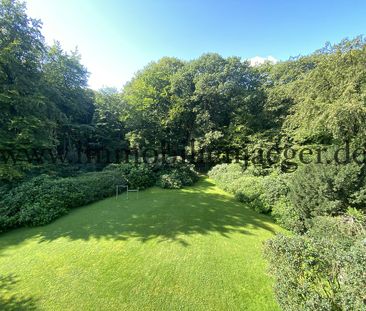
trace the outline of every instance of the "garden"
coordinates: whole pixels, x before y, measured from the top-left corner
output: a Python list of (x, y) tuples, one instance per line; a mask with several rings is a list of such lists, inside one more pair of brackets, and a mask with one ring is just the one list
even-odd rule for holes
[(42, 22), (29, 16), (25, 2), (16, 0), (0, 0), (0, 310), (211, 310), (366, 311), (366, 39), (361, 36), (326, 45), (319, 50), (283, 61), (253, 64), (247, 59), (209, 53), (187, 60), (174, 57), (164, 57), (149, 63), (131, 77), (121, 89), (106, 87), (96, 90), (89, 87), (89, 74), (77, 49), (68, 53), (59, 42), (49, 43), (42, 34)]

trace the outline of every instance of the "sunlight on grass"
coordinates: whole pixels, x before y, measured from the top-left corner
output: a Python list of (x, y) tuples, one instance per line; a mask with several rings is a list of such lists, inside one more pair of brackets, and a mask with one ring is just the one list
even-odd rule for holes
[(111, 198), (75, 210), (68, 215), (44, 227), (19, 229), (0, 236), (0, 275), (17, 281), (6, 288), (0, 284), (1, 299), (0, 306), (6, 306), (12, 300), (13, 305), (25, 303), (31, 308), (46, 310), (247, 310), (278, 310), (271, 288), (272, 282), (266, 274), (266, 264), (262, 255), (262, 242), (281, 230), (270, 218), (251, 211), (218, 188), (209, 179), (204, 179), (192, 187), (180, 190), (164, 190), (153, 188), (140, 193), (139, 199)]

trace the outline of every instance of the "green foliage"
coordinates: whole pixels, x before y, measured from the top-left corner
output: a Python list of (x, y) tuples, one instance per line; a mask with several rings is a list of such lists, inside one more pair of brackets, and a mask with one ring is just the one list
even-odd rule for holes
[(273, 206), (271, 214), (280, 225), (289, 230), (300, 232), (304, 228), (304, 224), (298, 213), (289, 200), (288, 197), (281, 197)]
[(159, 176), (157, 183), (157, 185), (161, 187), (161, 188), (174, 189), (179, 189), (183, 187), (183, 182), (182, 184), (181, 176), (177, 170), (172, 170), (172, 171), (168, 173), (164, 173)]
[[(291, 103), (291, 113), (286, 116), (284, 128), (292, 138), (300, 142), (328, 142), (353, 139), (358, 136), (365, 137), (365, 123), (366, 111), (364, 105), (364, 101), (366, 94), (365, 82), (366, 72), (364, 60), (366, 56), (366, 50), (365, 39), (358, 37), (352, 40), (344, 40), (339, 44), (333, 46), (329, 45), (324, 49), (308, 56), (293, 60), (280, 66), (289, 68), (293, 67), (298, 68), (298, 75), (291, 72), (284, 72), (279, 75), (280, 80), (276, 82), (271, 92), (277, 94), (277, 99), (273, 102), (283, 101)], [(273, 72), (279, 72), (276, 67)]]
[(126, 137), (132, 146), (139, 148), (147, 146), (158, 146), (162, 144), (187, 146), (191, 139), (195, 139), (198, 148), (212, 148), (221, 145), (232, 144), (228, 141), (222, 138), (226, 135), (230, 135), (230, 130), (235, 129), (237, 136), (246, 135), (240, 129), (251, 131), (257, 130), (262, 127), (260, 115), (263, 104), (263, 97), (259, 89), (259, 75), (250, 69), (247, 62), (242, 61), (236, 57), (224, 58), (217, 54), (205, 54), (195, 60), (185, 63), (173, 58), (164, 58), (147, 66), (134, 77), (123, 90), (123, 99), (129, 108), (126, 121), (129, 131)]
[(62, 178), (56, 178), (45, 175), (41, 175), (21, 184), (7, 192), (1, 197), (0, 206), (0, 225), (1, 231), (16, 227), (25, 226), (33, 226), (46, 224), (66, 213), (72, 208), (78, 207), (101, 199), (109, 196), (114, 193), (115, 185), (124, 182), (123, 176), (117, 171), (105, 171), (103, 172), (86, 173), (76, 177)]
[(181, 164), (168, 165), (155, 167), (145, 164), (125, 164), (111, 164), (102, 171), (98, 172), (79, 173), (72, 177), (61, 178), (56, 175), (52, 176), (43, 174), (20, 183), (11, 189), (6, 183), (0, 187), (1, 200), (0, 201), (0, 231), (4, 231), (12, 228), (24, 226), (34, 226), (46, 224), (67, 213), (70, 209), (82, 206), (109, 196), (115, 194), (115, 186), (124, 184), (134, 189), (145, 189), (152, 186), (156, 183), (163, 188), (180, 188), (187, 185), (191, 185), (198, 180), (198, 176), (191, 165)]
[(44, 40), (40, 30), (40, 21), (29, 18), (26, 14), (26, 9), (24, 4), (17, 1), (5, 0), (1, 0), (0, 5), (0, 147), (25, 146), (42, 146), (50, 144), (48, 140), (55, 126), (54, 122), (47, 117), (48, 111), (47, 103), (44, 99), (41, 92), (42, 83), (41, 64), (45, 54)]
[(181, 131), (185, 136), (196, 140), (199, 148), (211, 148), (228, 145), (230, 146), (239, 144), (243, 141), (243, 136), (263, 128), (262, 115), (263, 98), (259, 86), (259, 75), (249, 67), (248, 63), (237, 57), (224, 58), (217, 54), (208, 53), (186, 64), (172, 79), (172, 91), (174, 95), (174, 108), (172, 116), (174, 123), (183, 125)]
[(179, 189), (185, 186), (193, 185), (198, 179), (198, 175), (193, 166), (188, 164), (180, 163), (174, 163), (176, 164), (166, 165), (160, 168), (159, 169), (157, 181), (157, 185), (162, 188), (173, 189)]
[(121, 94), (116, 89), (110, 88), (105, 88), (98, 91), (95, 96), (95, 112), (93, 118), (93, 124), (95, 128), (95, 138), (96, 142), (105, 148), (108, 148), (112, 150), (118, 148), (125, 148), (126, 146), (125, 142), (126, 128), (124, 121), (126, 118), (128, 109), (126, 104), (123, 100)]
[[(25, 4), (19, 1), (1, 0), (0, 5), (0, 148), (13, 148), (22, 149), (67, 147), (72, 142), (85, 140), (85, 125), (91, 123), (93, 112), (93, 93), (87, 89), (88, 72), (85, 67), (81, 65), (79, 55), (76, 50), (70, 54), (63, 51), (59, 43), (55, 43), (51, 48), (47, 46), (41, 33), (41, 21), (27, 17)], [(0, 178), (11, 181), (22, 177), (26, 174), (29, 167), (12, 165), (0, 163)]]
[[(313, 146), (337, 144), (345, 140), (358, 147), (366, 139), (366, 40), (361, 37), (331, 45), (310, 55), (291, 59), (274, 65), (268, 64), (254, 68), (238, 57), (225, 58), (211, 52), (187, 62), (174, 58), (165, 57), (145, 67), (120, 91), (104, 88), (97, 93), (87, 88), (88, 74), (77, 51), (65, 52), (59, 43), (47, 46), (41, 33), (41, 22), (27, 16), (25, 4), (18, 1), (0, 0), (0, 148), (50, 148), (75, 152), (77, 147), (102, 147), (108, 150), (132, 147), (141, 150), (163, 148), (168, 156), (180, 149), (190, 149), (193, 138), (195, 150), (215, 150), (219, 160), (230, 147), (241, 149), (250, 141), (255, 142), (249, 148), (268, 146), (275, 135), (284, 133), (286, 142)], [(314, 164), (301, 166), (291, 175), (279, 174), (267, 163), (245, 167), (238, 163), (215, 166), (208, 174), (219, 186), (256, 211), (272, 214), (281, 225), (299, 234), (291, 237), (277, 237), (268, 244), (267, 250), (277, 282), (275, 291), (284, 310), (362, 310), (365, 303), (364, 289), (365, 277), (362, 268), (365, 258), (364, 229), (366, 198), (366, 166), (353, 164)], [(127, 184), (132, 188), (144, 189), (156, 184), (161, 187), (177, 189), (195, 183), (198, 174), (187, 164), (156, 165), (112, 164), (102, 172), (84, 173), (89, 170), (99, 170), (101, 166), (90, 164), (74, 167), (24, 163), (16, 166), (0, 163), (0, 230), (22, 226), (46, 224), (76, 207), (101, 199), (113, 193), (115, 184)]]
[(62, 50), (60, 43), (55, 42), (53, 46), (47, 48), (47, 52), (42, 69), (44, 83), (45, 87), (42, 92), (54, 106), (57, 110), (53, 112), (58, 120), (60, 122), (69, 127), (73, 125), (86, 124), (90, 124), (94, 112), (93, 95), (90, 91), (86, 89), (89, 74), (86, 68), (80, 63), (81, 57), (77, 50), (68, 53)]
[(262, 170), (252, 166), (245, 170), (244, 170), (242, 165), (238, 163), (233, 164), (223, 164), (217, 165), (210, 170), (209, 176), (218, 183), (217, 184), (225, 190), (231, 193), (241, 202), (245, 203), (253, 209), (262, 213), (270, 213), (274, 205), (275, 205), (287, 195), (288, 191), (288, 187), (282, 175), (278, 175), (275, 171), (269, 174), (267, 170)]
[(105, 168), (106, 171), (118, 172), (122, 176), (123, 180), (122, 184), (125, 184), (134, 189), (145, 189), (154, 185), (156, 180), (156, 176), (154, 172), (152, 167), (146, 164), (137, 164), (124, 163), (120, 164), (112, 164)]
[(235, 187), (233, 191), (236, 199), (237, 199), (241, 202), (245, 203), (253, 209), (258, 212), (263, 213), (267, 213), (271, 211), (271, 206), (264, 200), (265, 190), (263, 186), (263, 177), (248, 176), (244, 176), (237, 180)]
[(157, 62), (153, 62), (137, 73), (135, 77), (124, 87), (123, 98), (128, 105), (128, 113), (126, 119), (126, 124), (129, 131), (126, 137), (134, 148), (152, 147), (160, 146), (161, 142), (169, 140), (172, 136), (172, 129), (169, 120), (170, 111), (172, 103), (170, 88), (170, 81), (172, 76), (183, 66), (183, 62), (175, 58), (164, 57)]
[[(291, 177), (289, 181), (289, 187), (290, 189), (288, 197), (289, 201), (293, 207), (292, 215), (296, 214), (297, 221), (293, 224), (291, 229), (298, 232), (306, 231), (307, 221), (315, 216), (328, 215), (334, 216), (345, 213), (349, 207), (364, 209), (365, 203), (363, 194), (365, 191), (365, 176), (364, 167), (356, 164), (341, 165), (329, 164), (311, 164), (299, 168)], [(284, 213), (283, 216), (287, 217)]]
[(366, 233), (365, 223), (359, 223), (354, 218), (346, 217), (338, 217), (320, 216), (313, 219), (311, 227), (304, 236), (287, 236), (279, 235), (267, 242), (265, 253), (270, 262), (270, 270), (276, 279), (275, 292), (279, 303), (284, 310), (363, 310), (366, 306), (366, 298), (364, 288), (366, 281), (366, 276), (364, 272), (364, 265), (366, 258), (366, 247), (365, 243)]
[(220, 187), (226, 191), (231, 192), (230, 189), (237, 180), (243, 176), (245, 170), (244, 169), (242, 165), (238, 163), (234, 163), (236, 164), (222, 164), (214, 166), (208, 173), (209, 177), (213, 179)]

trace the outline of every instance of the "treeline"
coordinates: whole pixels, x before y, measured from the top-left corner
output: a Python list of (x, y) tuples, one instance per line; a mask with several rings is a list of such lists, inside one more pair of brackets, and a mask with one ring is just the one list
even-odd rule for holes
[[(76, 51), (69, 53), (65, 52), (57, 42), (52, 46), (47, 46), (41, 33), (41, 22), (28, 17), (26, 13), (25, 4), (17, 1), (3, 0), (0, 3), (0, 147), (9, 149), (16, 148), (25, 148), (56, 147), (67, 142), (67, 139), (79, 139), (91, 131), (95, 108), (93, 91), (87, 89), (88, 73), (86, 69), (80, 62), (80, 56)], [(27, 167), (17, 167), (2, 165), (0, 171), (0, 179), (9, 180), (22, 176)]]
[[(347, 140), (358, 146), (363, 143), (365, 135), (365, 40), (361, 37), (351, 40), (345, 40), (334, 46), (330, 45), (308, 56), (294, 58), (275, 65), (269, 63), (258, 67), (250, 67), (249, 63), (237, 57), (224, 58), (217, 54), (206, 54), (189, 62), (167, 57), (149, 64), (135, 75), (121, 91), (106, 88), (97, 92), (88, 89), (88, 71), (80, 62), (80, 56), (76, 51), (69, 53), (63, 51), (59, 43), (47, 47), (41, 32), (41, 22), (30, 18), (26, 14), (24, 4), (18, 1), (2, 0), (0, 8), (0, 150), (54, 148), (60, 155), (60, 150), (76, 154), (78, 148), (102, 148), (109, 150), (124, 148), (142, 150), (147, 149), (166, 150), (170, 154), (180, 149), (215, 150), (217, 159), (222, 158), (227, 150), (241, 150), (245, 147), (264, 147), (270, 144), (282, 147), (286, 145), (341, 144)], [(7, 165), (1, 160), (0, 175), (1, 180), (11, 180), (21, 177), (33, 166), (26, 162), (19, 165)]]
[[(41, 33), (41, 22), (28, 17), (25, 12), (25, 5), (17, 1), (2, 0), (0, 8), (1, 25), (0, 48), (0, 101), (1, 105), (0, 140), (0, 148), (4, 150), (20, 149), (31, 150), (46, 148), (65, 149), (74, 149), (79, 146), (86, 147), (94, 146), (108, 149), (127, 148), (185, 148), (194, 138), (199, 147), (208, 147), (219, 144), (230, 145), (232, 140), (239, 144), (242, 136), (265, 129), (267, 123), (258, 119), (264, 102), (260, 84), (260, 74), (236, 57), (225, 59), (216, 54), (207, 54), (191, 62), (186, 62), (173, 58), (164, 58), (147, 66), (141, 71), (119, 92), (114, 89), (106, 89), (96, 92), (87, 88), (88, 73), (85, 67), (81, 65), (77, 51), (70, 53), (63, 51), (59, 43), (47, 47)], [(17, 166), (5, 164), (1, 163), (0, 176), (1, 180), (12, 180), (22, 177), (32, 166), (25, 163)]]

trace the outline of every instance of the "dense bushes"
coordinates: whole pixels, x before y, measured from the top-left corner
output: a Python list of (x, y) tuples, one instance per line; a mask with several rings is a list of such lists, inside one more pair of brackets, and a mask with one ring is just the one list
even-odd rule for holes
[(137, 165), (126, 163), (120, 164), (112, 164), (105, 168), (106, 171), (118, 172), (123, 180), (122, 184), (127, 184), (130, 188), (139, 189), (145, 189), (154, 185), (156, 181), (156, 175), (154, 172), (152, 167), (146, 164), (141, 164)]
[(198, 175), (193, 166), (182, 162), (170, 163), (172, 164), (164, 163), (165, 164), (160, 163), (153, 165), (142, 164), (136, 165), (124, 163), (122, 164), (112, 164), (107, 167), (106, 170), (118, 171), (124, 176), (125, 182), (132, 188), (144, 189), (156, 185), (162, 188), (173, 189), (179, 189), (185, 186), (191, 185), (198, 180)]
[(194, 169), (192, 165), (185, 164), (181, 163), (177, 163), (173, 165), (166, 165), (160, 168), (159, 169), (157, 180), (157, 185), (163, 188), (172, 189), (178, 189), (184, 187), (182, 186), (187, 186), (191, 185), (198, 180), (198, 175)]
[(340, 165), (328, 164), (314, 164), (301, 167), (288, 178), (289, 191), (287, 196), (282, 198), (275, 203), (272, 213), (279, 223), (297, 234), (290, 237), (278, 236), (267, 243), (266, 256), (270, 258), (270, 270), (277, 280), (275, 289), (277, 298), (284, 310), (364, 310), (366, 306), (366, 275), (364, 271), (364, 264), (366, 260), (366, 225), (364, 213), (365, 207), (365, 174), (363, 165), (349, 164)]
[(1, 200), (0, 201), (0, 231), (4, 231), (14, 227), (27, 226), (33, 226), (46, 224), (66, 213), (72, 208), (78, 207), (104, 198), (114, 194), (116, 184), (128, 184), (129, 187), (143, 189), (150, 187), (156, 184), (164, 188), (180, 188), (185, 185), (191, 185), (197, 180), (198, 176), (191, 166), (182, 163), (180, 164), (157, 166), (155, 167), (144, 164), (135, 165), (133, 164), (114, 164), (110, 165), (103, 171), (80, 174), (74, 177), (63, 178), (54, 176), (42, 175), (36, 177), (22, 183), (10, 190), (5, 186), (0, 187)]
[(288, 188), (286, 184), (283, 180), (283, 176), (278, 175), (274, 170), (272, 173), (260, 171), (252, 167), (245, 170), (243, 168), (238, 162), (233, 164), (221, 164), (216, 166), (209, 172), (209, 176), (216, 181), (221, 188), (235, 195), (238, 200), (246, 204), (256, 211), (263, 213), (269, 213), (274, 205), (283, 197), (287, 194)]
[(220, 164), (215, 166), (210, 170), (208, 174), (210, 178), (212, 178), (217, 184), (220, 187), (224, 190), (233, 193), (233, 188), (234, 188), (233, 184), (240, 178), (243, 176), (244, 170), (243, 168), (240, 164), (236, 163), (234, 164)]
[(347, 209), (351, 207), (361, 210), (365, 210), (366, 197), (365, 168), (363, 165), (351, 164), (338, 165), (332, 164), (310, 164), (299, 168), (295, 173), (288, 174), (286, 182), (288, 189), (288, 195), (273, 203), (272, 214), (281, 225), (295, 232), (301, 233), (306, 232), (310, 220), (317, 216), (335, 216), (344, 214)]
[(278, 235), (266, 243), (265, 253), (270, 263), (270, 272), (275, 278), (275, 291), (277, 299), (283, 309), (291, 311), (304, 310), (366, 310), (366, 275), (364, 271), (364, 265), (366, 261), (366, 217), (364, 213), (366, 188), (365, 183), (365, 166), (353, 164), (336, 165), (327, 163), (327, 165), (315, 164), (300, 167), (296, 172), (289, 174), (277, 174), (275, 170), (269, 173), (250, 168), (243, 170), (240, 164), (224, 164), (214, 167), (209, 173), (219, 186), (235, 195), (237, 199), (260, 212), (271, 212), (278, 222), (295, 233), (290, 236)]
[(366, 259), (366, 228), (365, 224), (353, 217), (347, 216), (338, 217), (318, 216), (313, 219), (311, 227), (305, 235), (296, 235), (289, 237), (280, 235), (268, 242), (266, 246), (266, 252), (270, 262), (270, 270), (275, 277), (276, 283), (275, 290), (277, 298), (283, 310), (295, 311), (300, 310), (366, 310), (366, 293), (365, 289), (366, 277), (364, 266)]
[(209, 176), (214, 179), (221, 188), (235, 195), (238, 200), (245, 203), (257, 211), (266, 213), (271, 212), (278, 222), (286, 228), (296, 232), (305, 232), (309, 220), (316, 216), (334, 216), (343, 214), (350, 207), (361, 209), (365, 209), (366, 199), (366, 169), (363, 165), (351, 164), (338, 165), (332, 164), (313, 164), (300, 166), (294, 173), (280, 174), (275, 169), (271, 172), (250, 168), (244, 170), (239, 163), (217, 165), (209, 172)]
[(104, 171), (84, 174), (77, 177), (61, 178), (57, 178), (44, 175), (39, 176), (21, 184), (17, 187), (9, 191), (1, 198), (0, 205), (0, 225), (1, 231), (11, 228), (27, 225), (41, 225), (49, 222), (66, 213), (70, 209), (104, 198), (113, 194), (115, 185), (124, 182), (122, 176), (116, 171)]

